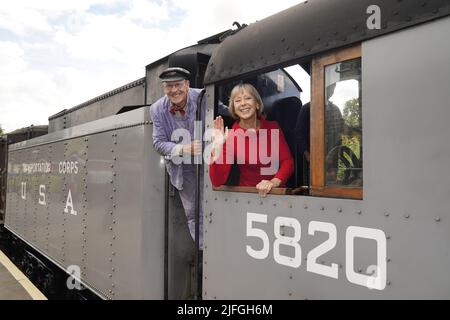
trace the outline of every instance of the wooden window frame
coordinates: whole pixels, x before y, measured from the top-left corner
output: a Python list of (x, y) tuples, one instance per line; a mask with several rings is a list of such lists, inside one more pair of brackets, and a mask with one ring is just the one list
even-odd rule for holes
[(325, 140), (325, 130), (324, 126), (325, 122), (325, 103), (324, 72), (326, 66), (362, 57), (361, 43), (357, 45), (349, 48), (337, 50), (313, 59), (312, 64), (312, 90), (310, 128), (311, 128), (310, 137), (310, 148), (311, 186), (311, 195), (318, 196), (357, 199), (363, 199), (363, 187), (326, 186), (325, 177)]

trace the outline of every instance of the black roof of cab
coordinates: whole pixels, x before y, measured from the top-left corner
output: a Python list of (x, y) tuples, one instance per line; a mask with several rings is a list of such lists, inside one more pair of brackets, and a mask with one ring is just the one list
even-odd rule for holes
[[(450, 15), (450, 1), (444, 0), (309, 0), (262, 20), (245, 27), (235, 34), (225, 39), (215, 52), (209, 62), (204, 83), (208, 84), (224, 81), (259, 70), (269, 69), (274, 66), (297, 59), (307, 60), (310, 56), (336, 48), (345, 46), (442, 17)], [(366, 11), (370, 5), (378, 5), (381, 10), (381, 30), (368, 30), (367, 21), (371, 14)]]

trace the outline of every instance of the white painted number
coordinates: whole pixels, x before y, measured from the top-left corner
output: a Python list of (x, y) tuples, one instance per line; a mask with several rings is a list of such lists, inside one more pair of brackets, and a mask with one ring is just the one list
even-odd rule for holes
[[(385, 234), (382, 230), (362, 227), (350, 226), (346, 231), (345, 249), (346, 261), (346, 275), (349, 282), (372, 289), (384, 290), (386, 286), (387, 272), (387, 264), (386, 257), (387, 251)], [(299, 242), (301, 238), (301, 225), (297, 219), (286, 217), (277, 217), (274, 221), (274, 233), (275, 239), (273, 244), (274, 260), (279, 264), (293, 268), (297, 268), (301, 266), (302, 256), (302, 250)], [(310, 221), (308, 228), (308, 234), (314, 236), (316, 232), (325, 232), (329, 235), (327, 240), (314, 248), (307, 255), (307, 271), (335, 279), (338, 279), (338, 266), (335, 262), (328, 265), (321, 264), (317, 262), (318, 258), (334, 249), (337, 243), (337, 230), (335, 224), (316, 221)], [(355, 238), (367, 239), (376, 241), (377, 247), (377, 265), (370, 266), (366, 269), (368, 274), (359, 274), (354, 271), (354, 244)], [(253, 227), (253, 222), (257, 222), (267, 224), (267, 215), (247, 212), (247, 237), (256, 237), (262, 241), (262, 248), (258, 251), (247, 245), (246, 247), (247, 253), (252, 257), (259, 260), (268, 258), (269, 252), (269, 238), (267, 234), (264, 230)], [(294, 256), (281, 254), (280, 249), (283, 245), (284, 248), (294, 248), (290, 253)], [(293, 233), (287, 237), (285, 234), (286, 229), (291, 229)]]
[[(302, 255), (301, 250), (299, 243), (298, 243), (301, 237), (301, 228), (300, 224), (296, 219), (284, 217), (277, 217), (274, 222), (274, 232), (276, 240), (274, 242), (274, 258), (277, 263), (294, 268), (298, 268), (301, 264)], [(294, 248), (294, 256), (292, 257), (285, 256), (280, 254), (280, 245), (282, 245)], [(286, 236), (281, 234), (281, 229), (286, 227), (290, 227), (294, 230), (294, 234), (292, 237)]]
[(248, 245), (246, 247), (247, 253), (252, 257), (256, 259), (264, 259), (268, 257), (269, 251), (269, 240), (267, 234), (263, 230), (252, 227), (253, 222), (267, 223), (267, 215), (248, 212), (247, 215), (247, 237), (256, 237), (262, 240), (263, 245), (261, 250), (255, 250)]
[[(351, 226), (347, 228), (346, 237), (346, 275), (348, 280), (353, 283), (364, 286), (368, 286), (372, 289), (383, 290), (386, 285), (387, 270), (386, 253), (386, 238), (385, 233), (381, 230), (369, 228)], [(359, 274), (354, 271), (354, 242), (355, 238), (359, 238), (375, 240), (377, 244), (377, 263), (375, 275), (371, 275)]]
[(333, 263), (329, 266), (317, 263), (317, 259), (321, 256), (333, 249), (336, 245), (337, 239), (337, 233), (335, 225), (328, 223), (315, 221), (311, 221), (309, 225), (308, 232), (309, 235), (314, 235), (316, 231), (329, 233), (329, 238), (324, 242), (315, 248), (310, 251), (307, 257), (307, 271), (315, 273), (336, 279), (338, 278), (338, 265), (335, 263)]

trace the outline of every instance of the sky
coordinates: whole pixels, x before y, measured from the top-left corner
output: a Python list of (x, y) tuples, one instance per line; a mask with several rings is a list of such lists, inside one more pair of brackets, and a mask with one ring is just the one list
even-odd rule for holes
[(303, 0), (127, 0), (38, 0), (3, 1), (0, 7), (0, 126), (7, 132), (27, 126), (48, 124), (48, 117), (64, 109), (72, 107), (106, 92), (145, 76), (145, 66), (181, 48), (195, 44), (199, 40), (231, 28), (234, 21), (250, 24), (297, 4)]

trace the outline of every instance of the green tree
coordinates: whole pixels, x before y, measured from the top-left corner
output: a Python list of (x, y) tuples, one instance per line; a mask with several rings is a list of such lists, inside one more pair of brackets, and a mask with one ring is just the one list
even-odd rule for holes
[(360, 112), (359, 99), (351, 99), (346, 102), (344, 108), (343, 113), (343, 117), (347, 126), (351, 127), (356, 128), (360, 127), (360, 122), (361, 118), (360, 117), (361, 113)]

